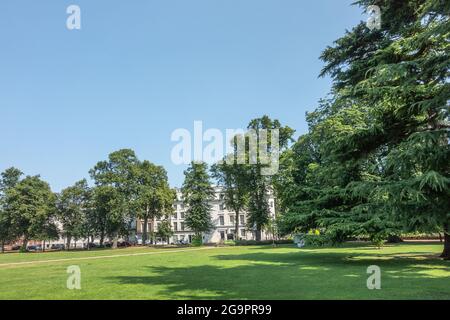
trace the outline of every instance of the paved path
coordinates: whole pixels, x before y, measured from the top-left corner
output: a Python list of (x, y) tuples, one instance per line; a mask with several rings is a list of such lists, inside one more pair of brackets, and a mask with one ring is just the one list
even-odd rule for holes
[(113, 258), (128, 257), (137, 256), (152, 255), (170, 253), (184, 252), (195, 251), (205, 250), (216, 249), (216, 247), (206, 247), (204, 248), (193, 249), (171, 250), (167, 250), (154, 252), (122, 254), (103, 256), (83, 257), (75, 258), (77, 257), (72, 258), (54, 259), (50, 260), (46, 260), (30, 261), (22, 262), (8, 263), (0, 264), (0, 268), (2, 267), (15, 266), (30, 265), (46, 263), (61, 262), (74, 261), (87, 260), (108, 259)]

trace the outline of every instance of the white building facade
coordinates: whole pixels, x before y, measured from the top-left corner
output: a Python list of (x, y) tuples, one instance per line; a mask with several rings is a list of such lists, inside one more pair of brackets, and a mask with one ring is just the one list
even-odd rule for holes
[[(203, 243), (220, 243), (229, 240), (255, 240), (255, 230), (250, 230), (247, 221), (247, 212), (241, 212), (239, 215), (239, 229), (236, 236), (235, 230), (236, 226), (235, 221), (236, 217), (236, 213), (226, 207), (222, 188), (218, 187), (214, 187), (215, 191), (215, 196), (211, 203), (211, 215), (212, 221), (215, 227), (209, 234), (204, 235)], [(186, 212), (186, 206), (184, 203), (181, 190), (177, 188), (177, 198), (174, 204), (174, 213), (169, 219), (174, 235), (170, 240), (170, 244), (191, 243), (194, 233), (188, 229), (185, 222)], [(276, 216), (274, 192), (269, 192), (268, 197), (270, 212), (270, 218), (274, 219)], [(142, 240), (143, 221), (137, 221), (137, 238)], [(149, 222), (148, 230), (152, 230), (157, 231), (160, 221), (156, 220), (153, 229), (152, 222)], [(263, 231), (262, 233), (261, 240), (271, 240), (273, 235)], [(164, 242), (161, 238), (160, 242)]]
[[(215, 192), (215, 196), (211, 203), (211, 215), (212, 221), (215, 227), (210, 233), (204, 235), (203, 239), (203, 243), (216, 244), (229, 240), (255, 240), (255, 230), (250, 229), (247, 222), (248, 216), (246, 211), (239, 213), (239, 228), (236, 236), (235, 227), (236, 213), (226, 207), (224, 199), (223, 189), (219, 187), (214, 187)], [(185, 220), (187, 208), (184, 203), (182, 193), (180, 189), (176, 189), (176, 199), (173, 210), (173, 215), (168, 217), (174, 234), (169, 240), (169, 244), (187, 244), (191, 243), (194, 236), (194, 232), (190, 231), (186, 225)], [(119, 239), (122, 241), (126, 240), (132, 243), (142, 244), (142, 233), (144, 221), (140, 220), (132, 220), (130, 227), (131, 233), (129, 237), (125, 239)], [(268, 198), (270, 213), (270, 219), (274, 219), (276, 216), (274, 192), (269, 192)], [(87, 246), (88, 240), (86, 239), (71, 240), (71, 248), (83, 248)], [(45, 242), (46, 249), (52, 249), (52, 245), (65, 245), (67, 240), (61, 237), (59, 240)], [(162, 220), (149, 221), (147, 229), (149, 233), (158, 231), (158, 225)], [(272, 240), (273, 235), (262, 230), (261, 240)], [(29, 245), (44, 245), (43, 241), (30, 241)], [(157, 239), (157, 244), (167, 244), (167, 239)], [(92, 240), (97, 246), (101, 241), (96, 238)], [(105, 242), (112, 242), (112, 239), (106, 238)]]

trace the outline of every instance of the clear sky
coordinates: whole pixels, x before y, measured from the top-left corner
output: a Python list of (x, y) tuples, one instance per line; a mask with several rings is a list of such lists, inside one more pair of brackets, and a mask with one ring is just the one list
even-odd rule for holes
[[(173, 165), (170, 153), (175, 143), (170, 141), (171, 133), (178, 128), (193, 130), (194, 120), (202, 120), (205, 128), (231, 129), (245, 128), (250, 119), (266, 114), (296, 129), (298, 134), (306, 132), (305, 112), (314, 109), (318, 100), (329, 92), (330, 80), (317, 77), (323, 65), (319, 58), (321, 51), (344, 33), (366, 17), (360, 8), (350, 5), (354, 0), (139, 0), (129, 1), (107, 0), (0, 0), (0, 171), (13, 165), (30, 175), (39, 174), (57, 191), (83, 178), (88, 178), (88, 172), (97, 161), (104, 160), (110, 152), (123, 148), (133, 148), (140, 159), (146, 159), (166, 167), (172, 186), (181, 186), (185, 167)], [(72, 3), (81, 7), (81, 30), (67, 30), (66, 25), (66, 9)]]

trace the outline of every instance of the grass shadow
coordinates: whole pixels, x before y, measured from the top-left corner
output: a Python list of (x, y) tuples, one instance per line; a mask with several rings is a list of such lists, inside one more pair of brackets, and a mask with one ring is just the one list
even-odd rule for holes
[[(421, 255), (398, 257), (386, 253), (381, 260), (373, 254), (359, 253), (323, 253), (299, 251), (289, 252), (275, 252), (260, 252), (223, 255), (212, 255), (207, 265), (192, 265), (184, 267), (156, 266), (147, 266), (144, 275), (114, 277), (110, 280), (126, 285), (134, 285), (155, 286), (158, 291), (158, 296), (167, 299), (337, 299), (380, 299), (384, 298), (397, 299), (450, 299), (450, 291), (448, 271), (450, 264), (446, 261), (434, 259), (418, 259)], [(372, 291), (367, 289), (366, 282), (368, 276), (367, 267), (374, 264), (382, 268), (383, 290)]]

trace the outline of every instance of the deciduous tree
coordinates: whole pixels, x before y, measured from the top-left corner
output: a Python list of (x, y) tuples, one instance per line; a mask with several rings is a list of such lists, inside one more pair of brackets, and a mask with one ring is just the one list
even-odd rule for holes
[[(256, 134), (256, 138), (258, 145), (256, 160), (249, 164), (246, 177), (247, 181), (248, 189), (251, 190), (248, 203), (248, 224), (254, 230), (256, 240), (261, 242), (261, 236), (263, 228), (269, 221), (270, 208), (268, 200), (269, 194), (273, 188), (274, 177), (279, 173), (274, 171), (273, 175), (268, 175), (264, 174), (263, 169), (273, 165), (273, 163), (266, 164), (261, 153), (261, 151), (269, 155), (275, 155), (276, 161), (278, 161), (279, 154), (288, 147), (295, 130), (287, 126), (282, 126), (278, 120), (273, 120), (266, 116), (251, 120), (248, 126), (251, 133)], [(248, 147), (246, 151), (251, 153), (250, 145), (252, 137), (248, 133), (247, 138)], [(273, 145), (273, 141), (272, 136), (276, 131), (278, 136), (277, 146)], [(254, 156), (250, 155), (246, 159), (250, 159)]]
[(16, 238), (16, 233), (13, 229), (11, 218), (6, 210), (6, 198), (5, 200), (7, 190), (15, 187), (20, 180), (20, 178), (23, 174), (19, 169), (11, 167), (7, 169), (1, 174), (0, 181), (0, 235), (1, 251), (3, 254), (4, 250), (5, 243), (12, 241)]
[(35, 238), (40, 239), (45, 232), (45, 228), (53, 223), (53, 218), (55, 214), (56, 210), (55, 202), (56, 196), (51, 190), (49, 185), (37, 176), (32, 177), (28, 176), (16, 184), (15, 187), (7, 190), (5, 199), (6, 207), (6, 213), (11, 219), (11, 224), (17, 235), (23, 239), (22, 251), (26, 250), (27, 246), (29, 240)]
[(76, 240), (84, 238), (86, 235), (84, 229), (86, 225), (90, 208), (90, 191), (86, 180), (82, 180), (65, 189), (59, 194), (57, 201), (57, 212), (58, 220), (61, 224), (61, 235), (66, 238), (66, 250), (70, 249), (71, 240)]
[(235, 146), (235, 152), (226, 157), (233, 157), (232, 161), (225, 158), (223, 162), (213, 165), (211, 169), (212, 175), (216, 180), (219, 186), (223, 188), (224, 201), (227, 208), (233, 210), (235, 214), (235, 240), (238, 240), (239, 234), (239, 229), (240, 215), (247, 208), (249, 197), (249, 187), (247, 174), (248, 172), (248, 165), (244, 164), (239, 164), (236, 160), (235, 162), (237, 149)]
[[(144, 161), (136, 166), (136, 192), (135, 207), (138, 218), (144, 220), (142, 239), (144, 245), (147, 239), (147, 231), (148, 221), (151, 220), (153, 228), (155, 226), (156, 220), (172, 213), (174, 200), (176, 195), (174, 190), (169, 187), (168, 179), (166, 170), (161, 166), (154, 165), (148, 161)], [(154, 233), (156, 230), (151, 229), (151, 240), (154, 241)]]
[[(113, 241), (113, 248), (117, 248), (117, 243), (119, 234), (125, 234), (129, 232), (129, 228), (131, 221), (135, 218), (133, 210), (133, 202), (136, 196), (136, 188), (135, 169), (139, 162), (133, 150), (127, 149), (123, 149), (110, 154), (107, 161), (98, 162), (94, 168), (90, 170), (90, 174), (97, 186), (101, 186), (110, 187), (100, 190), (103, 196), (107, 190), (109, 196), (114, 194), (118, 197), (114, 201), (108, 200), (108, 205), (117, 205), (113, 210), (115, 224), (110, 224), (110, 227), (117, 226), (117, 230), (111, 230)], [(115, 189), (114, 193), (111, 188)]]

